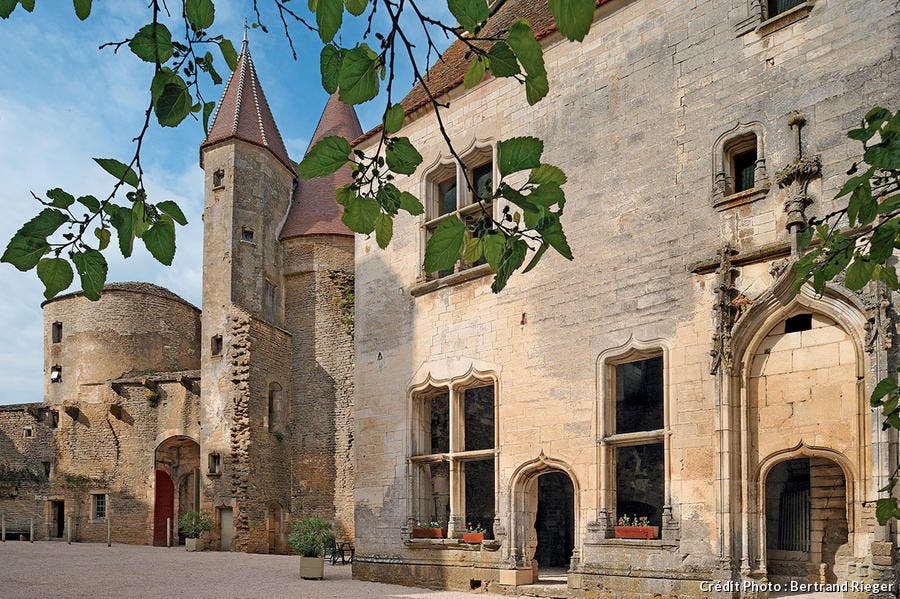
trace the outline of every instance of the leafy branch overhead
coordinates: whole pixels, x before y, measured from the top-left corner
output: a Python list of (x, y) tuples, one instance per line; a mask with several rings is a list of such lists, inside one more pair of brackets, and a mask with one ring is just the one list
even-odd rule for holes
[[(434, 38), (441, 35), (464, 45), (470, 64), (463, 83), (467, 88), (478, 84), (488, 73), (522, 83), (528, 104), (539, 102), (550, 90), (541, 47), (528, 21), (520, 18), (504, 29), (491, 28), (488, 0), (447, 0), (446, 6), (458, 23), (444, 23), (425, 0), (309, 0), (310, 17), (297, 13), (288, 0), (254, 0), (255, 26), (267, 31), (259, 11), (262, 3), (277, 14), (295, 57), (292, 27), (314, 32), (323, 45), (319, 57), (323, 88), (348, 104), (360, 104), (386, 91), (387, 101), (378, 147), (370, 157), (353, 151), (348, 140), (326, 139), (312, 148), (300, 168), (304, 178), (326, 175), (346, 164), (354, 170), (354, 184), (338, 192), (337, 201), (345, 205), (345, 221), (355, 232), (375, 233), (378, 244), (385, 248), (393, 234), (393, 219), (401, 210), (415, 215), (423, 213), (422, 201), (396, 186), (393, 178), (413, 174), (421, 163), (421, 154), (408, 137), (398, 136), (405, 118), (403, 107), (392, 102), (396, 60), (405, 60), (437, 112), (440, 129), (455, 159), (460, 160), (444, 130), (440, 110), (445, 107), (430, 89), (424, 75), (433, 56), (440, 53)], [(207, 129), (216, 103), (204, 99), (204, 86), (222, 84), (222, 61), (232, 71), (239, 57), (231, 40), (210, 31), (216, 22), (215, 0), (182, 0), (173, 6), (159, 0), (149, 0), (147, 24), (136, 27), (133, 36), (101, 45), (100, 50), (127, 50), (137, 62), (152, 65), (143, 127), (134, 139), (134, 152), (126, 162), (113, 158), (94, 159), (114, 180), (110, 193), (79, 197), (58, 187), (35, 199), (43, 205), (40, 213), (22, 227), (9, 243), (1, 259), (24, 271), (35, 269), (49, 299), (70, 287), (77, 272), (86, 297), (99, 299), (107, 272), (105, 253), (115, 233), (122, 256), (130, 257), (136, 239), (141, 239), (152, 255), (163, 264), (171, 264), (175, 254), (176, 224), (187, 224), (182, 211), (173, 201), (153, 202), (145, 186), (141, 152), (145, 135), (153, 120), (162, 127), (176, 127), (191, 116)], [(464, 254), (466, 260), (485, 258), (497, 275), (493, 286), (497, 292), (524, 262), (529, 250), (535, 252), (526, 270), (534, 266), (549, 246), (571, 260), (571, 253), (559, 222), (565, 199), (560, 187), (566, 177), (559, 171), (556, 181), (541, 181), (548, 168), (534, 159), (500, 175), (531, 171), (528, 183), (513, 186), (503, 177), (490, 197), (477, 197), (484, 218), (474, 223), (444, 223), (429, 243), (425, 267), (441, 271)], [(587, 34), (593, 20), (594, 0), (550, 0), (549, 6), (562, 36), (579, 41)], [(527, 151), (540, 157), (542, 143), (534, 138), (519, 138), (502, 143), (501, 159), (515, 164), (517, 154)], [(361, 18), (368, 27), (360, 39), (350, 42), (338, 35), (347, 20)], [(18, 6), (31, 13), (34, 0), (0, 0), (0, 18), (7, 19)], [(81, 21), (90, 17), (95, 7), (91, 0), (73, 0), (75, 13)], [(487, 204), (502, 197), (510, 204), (496, 220)], [(411, 40), (410, 23), (421, 28), (426, 43), (419, 49)], [(379, 28), (378, 11), (387, 16), (387, 26)]]

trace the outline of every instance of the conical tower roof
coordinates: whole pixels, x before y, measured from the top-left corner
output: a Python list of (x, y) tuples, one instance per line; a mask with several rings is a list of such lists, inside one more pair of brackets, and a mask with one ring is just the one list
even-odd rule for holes
[(238, 139), (267, 149), (292, 172), (296, 172), (295, 165), (290, 159), (264, 94), (249, 50), (246, 34), (236, 66), (229, 79), (206, 139), (201, 145), (201, 167), (202, 165), (202, 149), (229, 139)]
[[(343, 167), (332, 175), (299, 182), (294, 194), (292, 204), (281, 234), (282, 239), (307, 235), (354, 235), (342, 222), (343, 208), (335, 200), (335, 190), (353, 181), (350, 167)], [(342, 136), (351, 142), (362, 134), (361, 128), (354, 108), (340, 101), (336, 92), (328, 100), (315, 132), (310, 143), (310, 147), (325, 137), (336, 135)]]

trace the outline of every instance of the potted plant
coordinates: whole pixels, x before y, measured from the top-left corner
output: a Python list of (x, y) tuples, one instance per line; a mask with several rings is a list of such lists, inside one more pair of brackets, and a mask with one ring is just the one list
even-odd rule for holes
[(479, 524), (474, 524), (470, 521), (463, 533), (462, 538), (463, 542), (468, 543), (480, 544), (484, 540), (485, 534), (485, 529)]
[(202, 551), (204, 547), (203, 541), (200, 538), (202, 534), (211, 530), (213, 523), (212, 517), (203, 512), (197, 511), (190, 511), (181, 516), (178, 521), (179, 528), (185, 536), (185, 545), (187, 551)]
[(624, 514), (619, 518), (616, 526), (614, 526), (614, 534), (615, 538), (624, 539), (655, 539), (658, 535), (658, 527), (649, 525), (649, 518), (645, 516), (631, 516)]
[(291, 523), (291, 531), (287, 540), (292, 551), (300, 555), (300, 578), (321, 580), (324, 576), (324, 560), (325, 546), (334, 542), (335, 538), (331, 522), (318, 517), (308, 517)]
[(444, 532), (443, 523), (436, 521), (416, 521), (415, 525), (412, 529), (411, 534), (411, 538), (436, 539), (440, 539), (444, 537)]

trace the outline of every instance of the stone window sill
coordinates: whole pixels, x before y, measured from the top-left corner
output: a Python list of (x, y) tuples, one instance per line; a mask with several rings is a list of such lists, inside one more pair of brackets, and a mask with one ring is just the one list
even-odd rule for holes
[(453, 286), (477, 279), (493, 273), (489, 264), (483, 264), (435, 280), (421, 282), (416, 284), (411, 288), (410, 293), (413, 297), (417, 297), (444, 288)]
[(760, 23), (755, 30), (757, 34), (764, 36), (784, 28), (808, 16), (813, 7), (813, 0), (807, 0), (806, 2), (781, 13)]
[(714, 208), (718, 211), (722, 211), (752, 203), (767, 196), (769, 189), (769, 185), (765, 185), (760, 187), (755, 187), (751, 189), (732, 194), (724, 197), (718, 200), (714, 203)]
[(209, 477), (221, 477), (221, 472), (208, 472), (205, 474)]
[(479, 544), (465, 543), (460, 539), (404, 539), (404, 545), (408, 548), (414, 549), (441, 550), (478, 551), (483, 549), (489, 551), (497, 551), (501, 545), (500, 541), (492, 540), (486, 540)]
[(676, 549), (680, 544), (676, 541), (661, 539), (625, 539), (607, 538), (591, 541), (586, 541), (586, 544), (602, 546), (615, 546), (642, 549)]

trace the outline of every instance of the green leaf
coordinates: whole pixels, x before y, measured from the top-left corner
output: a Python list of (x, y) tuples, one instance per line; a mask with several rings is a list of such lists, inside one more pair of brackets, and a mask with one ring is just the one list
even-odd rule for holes
[(393, 232), (393, 220), (391, 216), (383, 213), (379, 213), (374, 220), (374, 225), (376, 236), (376, 240), (378, 245), (381, 249), (385, 249), (390, 242)]
[(895, 238), (897, 234), (899, 222), (896, 216), (895, 218), (884, 222), (876, 227), (871, 237), (869, 259), (874, 262), (879, 264), (883, 263), (893, 254)]
[(316, 19), (321, 40), (325, 43), (330, 43), (341, 26), (344, 7), (342, 0), (318, 0), (316, 11)]
[(872, 222), (877, 214), (878, 207), (872, 196), (870, 182), (867, 180), (853, 190), (848, 205), (848, 219), (855, 217), (849, 224), (855, 225), (855, 220), (858, 219), (860, 224), (868, 224)]
[(857, 256), (851, 265), (847, 269), (845, 282), (847, 287), (852, 290), (857, 291), (863, 288), (872, 278), (874, 271), (875, 264), (872, 262), (859, 256)]
[(489, 8), (485, 0), (448, 0), (447, 4), (449, 9), (461, 26), (471, 33), (476, 33), (480, 26), (489, 16)]
[(127, 258), (131, 256), (133, 248), (134, 236), (133, 229), (132, 210), (127, 208), (111, 204), (108, 204), (106, 208), (110, 215), (110, 223), (116, 228), (118, 237), (119, 247), (123, 257)]
[(540, 184), (551, 183), (560, 186), (566, 183), (567, 177), (563, 171), (557, 167), (549, 164), (542, 164), (532, 170), (528, 180), (529, 183)]
[(376, 195), (376, 200), (385, 211), (391, 215), (396, 215), (401, 203), (401, 192), (394, 184), (387, 182), (381, 185)]
[(205, 69), (209, 74), (214, 84), (218, 85), (222, 83), (222, 79), (214, 67), (214, 60), (212, 55), (210, 52), (206, 52), (202, 59), (202, 64)]
[(176, 251), (174, 223), (171, 218), (162, 217), (146, 230), (141, 237), (150, 253), (161, 263), (168, 266), (171, 265)]
[(35, 5), (35, 0), (19, 0), (19, 4), (28, 12), (33, 12)]
[(445, 270), (452, 269), (459, 258), (466, 240), (466, 227), (457, 216), (453, 215), (440, 221), (433, 233), (426, 243), (424, 266), (425, 271), (430, 273)]
[(151, 223), (147, 216), (144, 203), (139, 201), (134, 203), (131, 210), (132, 220), (132, 229), (134, 232), (135, 237), (140, 238), (148, 229)]
[(550, 245), (545, 240), (541, 245), (537, 251), (529, 262), (523, 270), (523, 274), (531, 271), (538, 263)]
[(491, 288), (493, 293), (498, 293), (504, 288), (513, 272), (519, 268), (523, 264), (528, 248), (527, 244), (521, 239), (509, 237), (507, 240), (500, 259), (500, 263), (495, 275)]
[(499, 233), (488, 233), (482, 237), (483, 243), (483, 250), (484, 256), (494, 272), (498, 270), (503, 249), (505, 245), (505, 238), (503, 234)]
[(534, 105), (549, 93), (549, 83), (546, 74), (533, 75), (529, 74), (525, 78), (526, 98), (530, 106)]
[(339, 83), (340, 97), (341, 101), (349, 105), (359, 104), (372, 99), (377, 95), (379, 88), (379, 60), (365, 43), (358, 47), (348, 51), (344, 56), (341, 67)]
[(227, 64), (232, 71), (236, 68), (237, 60), (237, 54), (231, 41), (227, 39), (223, 39), (218, 44), (221, 52)]
[(76, 15), (81, 21), (86, 20), (90, 14), (92, 6), (92, 0), (74, 0), (74, 7)]
[(45, 239), (24, 235), (19, 232), (10, 241), (4, 253), (0, 258), (0, 262), (5, 262), (10, 264), (19, 270), (25, 272), (35, 267), (44, 254), (51, 250)]
[(139, 180), (135, 171), (129, 166), (115, 159), (107, 159), (93, 158), (93, 160), (107, 172), (117, 179), (117, 181), (121, 181), (133, 187), (137, 188), (139, 184)]
[(870, 400), (871, 407), (876, 407), (881, 404), (880, 400), (889, 394), (898, 389), (897, 383), (891, 378), (886, 378), (879, 381), (872, 393)]
[(409, 175), (415, 172), (416, 169), (423, 160), (421, 155), (415, 148), (407, 137), (400, 137), (390, 140), (388, 143), (385, 156), (387, 165), (390, 170), (396, 173)]
[(549, 7), (557, 26), (558, 32), (568, 39), (574, 41), (582, 41), (588, 32), (592, 24), (595, 6), (595, 0), (549, 0)]
[(527, 73), (534, 76), (542, 74), (546, 75), (541, 45), (536, 39), (528, 21), (520, 19), (510, 26), (507, 41), (509, 45)]
[(212, 0), (185, 0), (184, 5), (185, 15), (193, 30), (203, 30), (208, 28), (213, 24), (215, 15), (215, 9)]
[(420, 215), (424, 213), (424, 207), (420, 201), (412, 194), (408, 192), (402, 192), (400, 195), (400, 208), (406, 211), (410, 214), (414, 216)]
[(497, 77), (508, 77), (516, 75), (520, 73), (519, 65), (515, 55), (508, 44), (504, 41), (497, 41), (491, 48), (488, 53), (489, 64), (491, 72)]
[(101, 209), (101, 204), (99, 200), (95, 197), (91, 195), (87, 195), (85, 196), (79, 197), (77, 201), (88, 209), (92, 213), (97, 214)]
[(330, 136), (322, 139), (310, 148), (298, 167), (299, 173), (304, 180), (329, 175), (333, 173), (348, 162), (351, 149), (349, 142), (341, 136)]
[(188, 221), (176, 202), (169, 200), (160, 202), (156, 205), (159, 210), (171, 217), (174, 221), (183, 226), (188, 224)]
[(72, 255), (72, 260), (75, 265), (80, 278), (83, 292), (88, 299), (95, 301), (99, 299), (105, 282), (108, 270), (107, 264), (105, 258), (98, 250), (88, 249)]
[(163, 126), (174, 127), (181, 123), (192, 111), (192, 97), (186, 83), (180, 76), (174, 75), (168, 83), (166, 83), (155, 103), (154, 107), (158, 122)]
[(0, 0), (0, 18), (4, 19), (8, 19), (11, 14), (14, 10), (18, 3), (18, 0)]
[(399, 104), (394, 104), (385, 112), (384, 125), (385, 133), (389, 135), (393, 135), (401, 129), (403, 124), (405, 115), (403, 107)]
[(542, 238), (548, 243), (561, 255), (569, 260), (573, 260), (573, 255), (561, 225), (558, 215), (554, 214), (550, 218), (550, 224), (541, 230)]
[(479, 83), (484, 77), (486, 70), (486, 65), (484, 60), (480, 56), (476, 56), (470, 64), (464, 76), (463, 84), (466, 89), (472, 88)]
[(885, 282), (889, 288), (895, 291), (900, 290), (900, 281), (897, 274), (896, 269), (893, 265), (883, 265), (879, 277)]
[(371, 198), (353, 197), (346, 200), (342, 220), (353, 232), (364, 234), (370, 234), (375, 228), (375, 220), (381, 212), (379, 205), (375, 200)]
[(900, 143), (895, 142), (886, 142), (886, 141), (868, 148), (865, 152), (864, 158), (867, 163), (877, 168), (885, 170), (893, 170), (900, 169)]
[(37, 274), (45, 287), (44, 298), (50, 299), (69, 287), (73, 281), (74, 275), (72, 268), (67, 260), (60, 258), (40, 259), (37, 265)]
[(540, 167), (540, 159), (543, 149), (543, 141), (534, 137), (518, 137), (498, 142), (498, 168), (502, 177), (518, 171)]
[(544, 183), (533, 189), (531, 193), (528, 195), (528, 199), (534, 203), (545, 208), (549, 208), (555, 204), (564, 205), (565, 201), (564, 191), (555, 183)]
[(128, 44), (133, 53), (144, 61), (154, 63), (164, 63), (172, 56), (173, 48), (170, 32), (166, 26), (159, 22), (147, 24), (139, 30)]
[(204, 129), (207, 134), (209, 130), (209, 119), (213, 111), (215, 106), (215, 102), (210, 101), (204, 103), (203, 108), (203, 119)]
[(887, 522), (896, 516), (894, 515), (898, 512), (897, 503), (897, 498), (893, 497), (886, 498), (879, 498), (876, 502), (876, 518), (880, 526), (884, 526)]
[(320, 70), (323, 88), (330, 94), (333, 94), (338, 88), (343, 57), (342, 51), (332, 45), (324, 45), (320, 55)]
[(466, 242), (463, 257), (466, 262), (473, 264), (482, 258), (483, 254), (484, 244), (483, 240), (479, 237), (471, 237)]
[(98, 249), (101, 251), (105, 250), (108, 246), (110, 242), (111, 238), (111, 232), (107, 229), (97, 227), (94, 231), (95, 235), (98, 239), (99, 243)]
[(354, 16), (358, 16), (362, 14), (365, 10), (367, 6), (368, 0), (344, 0), (344, 4), (349, 12)]
[(68, 217), (63, 212), (49, 208), (45, 208), (37, 215), (20, 228), (17, 234), (33, 238), (45, 238), (51, 235), (62, 225), (68, 221)]
[(67, 208), (75, 202), (75, 197), (59, 188), (54, 188), (46, 192), (47, 197), (52, 201), (50, 206), (63, 209)]

